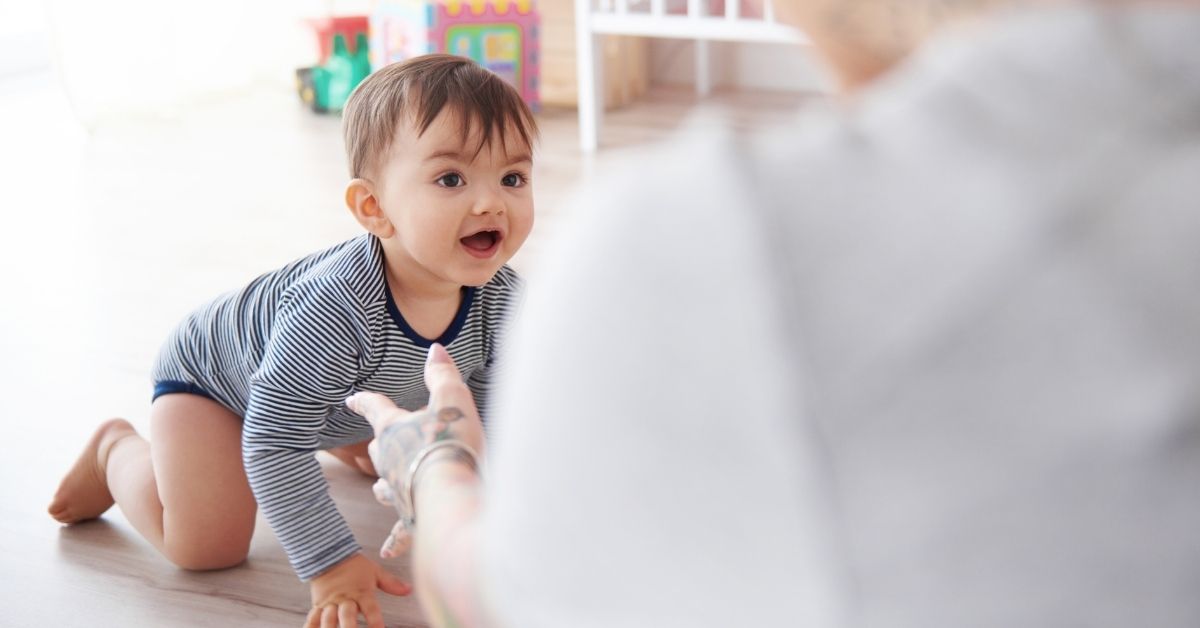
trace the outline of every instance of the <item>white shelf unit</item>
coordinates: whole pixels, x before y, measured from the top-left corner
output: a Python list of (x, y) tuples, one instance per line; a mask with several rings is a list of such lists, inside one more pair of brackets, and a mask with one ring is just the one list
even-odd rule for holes
[[(697, 92), (703, 96), (711, 90), (711, 80), (708, 41), (760, 43), (805, 43), (804, 37), (798, 31), (775, 21), (770, 1), (764, 0), (762, 14), (757, 16), (742, 16), (742, 0), (727, 0), (715, 2), (708, 0), (575, 0), (576, 52), (578, 91), (578, 111), (581, 148), (585, 153), (597, 150), (604, 103), (599, 101), (603, 74), (600, 38), (606, 35), (621, 35), (695, 40), (695, 83)], [(721, 10), (709, 11), (715, 5)]]

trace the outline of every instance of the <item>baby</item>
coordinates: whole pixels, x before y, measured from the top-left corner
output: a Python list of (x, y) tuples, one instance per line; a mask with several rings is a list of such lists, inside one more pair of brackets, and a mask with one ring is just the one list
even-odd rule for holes
[(434, 342), (445, 345), (483, 409), (507, 318), (518, 297), (520, 278), (506, 264), (527, 238), (535, 218), (530, 177), (536, 122), (515, 89), (466, 58), (429, 54), (379, 70), (358, 86), (345, 107), (343, 125), (352, 178), (344, 194), (347, 207), (368, 233), (290, 263), (204, 305), (182, 322), (165, 344), (155, 366), (149, 442), (121, 418), (102, 423), (59, 488), (48, 511), (58, 522), (73, 523), (98, 517), (116, 502), (136, 529), (167, 558), (185, 569), (220, 569), (246, 559), (259, 505), (300, 578), (310, 582), (313, 604), (309, 622), (354, 611), (374, 623), (379, 616), (375, 588), (402, 595), (409, 589), (364, 555), (330, 496), (315, 451), (339, 448), (341, 458), (370, 470), (364, 447), (345, 449), (372, 437), (371, 425), (343, 405), (348, 395), (360, 390), (381, 392), (409, 410), (426, 405), (428, 394), (421, 377), (428, 349)]

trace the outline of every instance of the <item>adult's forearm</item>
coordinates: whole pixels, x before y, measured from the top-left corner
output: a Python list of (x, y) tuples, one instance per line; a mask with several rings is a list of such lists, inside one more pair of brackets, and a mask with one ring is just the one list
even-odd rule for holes
[(413, 570), (418, 598), (431, 624), (439, 628), (483, 628), (495, 625), (486, 615), (479, 576), (479, 539), (480, 483), (475, 471), (449, 456), (442, 456), (422, 464), (415, 493), (417, 522), (414, 543)]

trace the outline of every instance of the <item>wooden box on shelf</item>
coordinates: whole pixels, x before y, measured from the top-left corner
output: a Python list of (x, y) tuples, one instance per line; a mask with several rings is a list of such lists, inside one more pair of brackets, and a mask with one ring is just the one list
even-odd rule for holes
[[(577, 105), (577, 90), (574, 23), (574, 3), (567, 0), (543, 0), (538, 4), (543, 26), (541, 46), (542, 58), (541, 100), (546, 105), (573, 106)], [(634, 37), (609, 36), (605, 38), (603, 66), (605, 79), (604, 92), (605, 107), (610, 109), (630, 103), (645, 93), (650, 84), (649, 57), (649, 39)]]

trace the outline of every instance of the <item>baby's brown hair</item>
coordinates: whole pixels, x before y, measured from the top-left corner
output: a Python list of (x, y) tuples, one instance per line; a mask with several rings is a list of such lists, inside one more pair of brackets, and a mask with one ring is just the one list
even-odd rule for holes
[(391, 147), (397, 128), (409, 116), (414, 120), (419, 134), (423, 134), (445, 107), (449, 106), (461, 122), (464, 143), (474, 129), (480, 133), (479, 151), (496, 137), (503, 143), (506, 128), (512, 128), (527, 148), (531, 148), (538, 131), (532, 112), (516, 90), (497, 75), (466, 58), (444, 54), (429, 54), (385, 66), (362, 81), (350, 96), (343, 111), (343, 130), (351, 177), (366, 177)]

